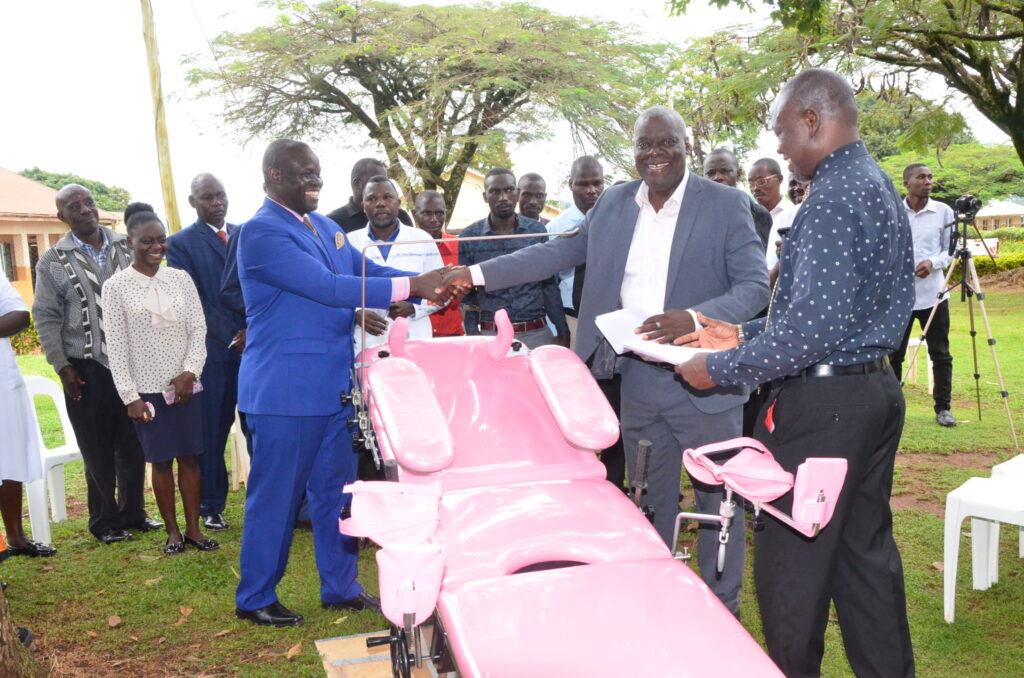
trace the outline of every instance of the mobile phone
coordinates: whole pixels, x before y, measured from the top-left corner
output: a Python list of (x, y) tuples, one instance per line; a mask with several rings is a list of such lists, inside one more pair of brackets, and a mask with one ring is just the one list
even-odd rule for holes
[[(178, 400), (173, 386), (169, 385), (164, 388), (162, 392), (166, 405), (173, 405)], [(201, 383), (199, 380), (195, 380), (193, 386), (193, 395), (202, 392), (203, 388)]]

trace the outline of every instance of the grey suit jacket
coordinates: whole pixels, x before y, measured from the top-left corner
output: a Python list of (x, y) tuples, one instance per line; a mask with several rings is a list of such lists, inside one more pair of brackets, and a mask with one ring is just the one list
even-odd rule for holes
[[(736, 189), (715, 183), (689, 173), (671, 249), (664, 309), (694, 309), (709, 317), (736, 323), (747, 320), (767, 305), (770, 292), (761, 242), (754, 229), (747, 196)], [(625, 265), (639, 212), (636, 195), (641, 184), (640, 180), (608, 188), (589, 212), (577, 235), (555, 239), (480, 264), (487, 289), (499, 289), (550, 276), (562, 270), (586, 263), (587, 271), (578, 318), (576, 351), (583, 360), (592, 360), (596, 377), (609, 377), (607, 354), (612, 350), (595, 325), (595, 316), (619, 309)], [(697, 409), (707, 413), (723, 412), (744, 402), (746, 390), (718, 388), (698, 393), (677, 379)]]

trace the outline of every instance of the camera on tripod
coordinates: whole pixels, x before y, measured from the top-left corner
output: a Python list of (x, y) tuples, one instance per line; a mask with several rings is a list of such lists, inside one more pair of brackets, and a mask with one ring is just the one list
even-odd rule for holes
[(952, 225), (952, 232), (947, 253), (953, 257), (959, 247), (966, 247), (966, 240), (968, 236), (968, 225), (973, 225), (976, 216), (982, 206), (982, 201), (974, 195), (966, 194), (955, 199), (953, 206), (955, 219)]
[(974, 195), (966, 194), (955, 199), (953, 207), (955, 211), (960, 219), (964, 221), (972, 221), (982, 206), (982, 201)]

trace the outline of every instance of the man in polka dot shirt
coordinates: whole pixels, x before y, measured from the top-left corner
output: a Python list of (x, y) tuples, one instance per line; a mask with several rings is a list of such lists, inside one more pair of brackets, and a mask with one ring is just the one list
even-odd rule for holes
[(903, 427), (904, 403), (899, 384), (885, 357), (898, 346), (910, 317), (915, 295), (910, 227), (900, 196), (858, 138), (856, 101), (847, 82), (831, 71), (810, 68), (785, 84), (773, 108), (773, 128), (794, 175), (814, 181), (814, 189), (794, 220), (790, 236), (783, 244), (778, 285), (767, 318), (736, 325), (701, 317), (706, 329), (679, 338), (676, 342), (726, 350), (701, 355), (679, 366), (676, 371), (694, 388), (771, 383), (772, 390), (753, 432), (791, 473), (809, 456), (842, 457), (848, 460), (848, 473), (831, 522), (816, 538), (809, 540), (771, 519), (755, 539), (755, 581), (769, 654), (789, 678), (819, 676), (830, 602), (835, 604), (848, 658), (856, 675), (892, 678), (914, 676), (914, 662), (907, 620), (902, 565), (893, 536), (889, 504), (895, 454)]

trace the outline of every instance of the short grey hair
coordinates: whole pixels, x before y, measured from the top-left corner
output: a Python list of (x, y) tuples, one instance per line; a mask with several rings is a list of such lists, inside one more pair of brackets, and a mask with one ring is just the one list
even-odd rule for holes
[(671, 107), (659, 105), (651, 107), (643, 111), (637, 119), (634, 125), (633, 134), (635, 139), (639, 128), (648, 120), (652, 118), (662, 118), (679, 126), (682, 131), (682, 140), (684, 143), (687, 136), (687, 129), (685, 121), (679, 113)]
[(773, 106), (773, 117), (777, 117), (784, 107), (794, 107), (801, 111), (814, 110), (821, 118), (831, 118), (855, 127), (858, 120), (858, 113), (854, 93), (850, 85), (842, 76), (828, 69), (812, 68), (799, 73), (784, 84)]

